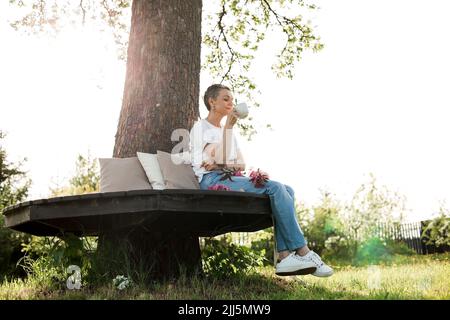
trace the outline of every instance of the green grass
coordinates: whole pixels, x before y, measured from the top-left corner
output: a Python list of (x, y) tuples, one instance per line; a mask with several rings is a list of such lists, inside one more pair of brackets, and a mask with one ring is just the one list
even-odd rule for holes
[(356, 267), (352, 266), (334, 266), (335, 274), (329, 278), (317, 278), (313, 276), (281, 277), (275, 277), (273, 267), (265, 267), (250, 275), (235, 277), (224, 280), (205, 278), (198, 278), (190, 279), (183, 277), (175, 281), (168, 281), (161, 283), (156, 282), (146, 287), (136, 286), (122, 291), (115, 289), (112, 285), (94, 288), (88, 288), (84, 287), (80, 290), (56, 289), (40, 284), (35, 279), (4, 281), (0, 286), (0, 299), (205, 299), (209, 300), (218, 299), (266, 299), (270, 300), (287, 299), (441, 299), (450, 299), (450, 254), (423, 256), (400, 256), (386, 264)]

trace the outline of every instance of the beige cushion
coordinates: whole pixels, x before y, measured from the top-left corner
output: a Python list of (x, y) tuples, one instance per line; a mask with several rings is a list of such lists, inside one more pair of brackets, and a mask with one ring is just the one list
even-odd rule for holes
[[(165, 184), (167, 189), (200, 189), (197, 177), (195, 175), (191, 165), (183, 163), (182, 157), (181, 159), (179, 155), (172, 155), (168, 153), (157, 150), (157, 156), (158, 162), (161, 169)], [(172, 162), (172, 156), (175, 159)]]
[(126, 191), (131, 190), (152, 189), (145, 172), (140, 163), (137, 157), (133, 157), (129, 158), (99, 158), (100, 168), (100, 192)]
[(162, 190), (166, 188), (156, 154), (137, 152), (138, 158), (142, 166), (153, 189)]

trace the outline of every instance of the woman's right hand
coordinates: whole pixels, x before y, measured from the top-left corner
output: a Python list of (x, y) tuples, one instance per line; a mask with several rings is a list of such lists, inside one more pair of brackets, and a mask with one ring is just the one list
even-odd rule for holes
[(230, 113), (227, 117), (226, 123), (225, 124), (225, 128), (231, 129), (236, 123), (238, 119), (234, 113)]

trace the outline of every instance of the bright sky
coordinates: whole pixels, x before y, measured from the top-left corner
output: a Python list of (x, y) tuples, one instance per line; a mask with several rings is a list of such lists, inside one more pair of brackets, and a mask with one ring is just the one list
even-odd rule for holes
[[(313, 20), (326, 48), (317, 54), (308, 54), (298, 66), (295, 80), (276, 79), (267, 62), (278, 37), (268, 38), (269, 44), (254, 64), (254, 77), (262, 93), (262, 107), (252, 114), (261, 121), (271, 122), (274, 131), (260, 134), (250, 143), (240, 139), (249, 166), (262, 169), (270, 173), (272, 179), (294, 186), (298, 199), (311, 206), (318, 200), (320, 189), (327, 189), (343, 200), (349, 199), (360, 184), (367, 181), (369, 172), (374, 173), (379, 183), (406, 196), (410, 221), (428, 218), (439, 209), (440, 200), (450, 202), (450, 153), (447, 140), (450, 136), (449, 109), (450, 40), (448, 36), (450, 4), (447, 0), (373, 0), (369, 1), (347, 0), (313, 1), (321, 6)], [(33, 181), (30, 198), (48, 197), (50, 187), (73, 174), (77, 154), (90, 152), (93, 157), (111, 157), (123, 93), (124, 65), (117, 61), (114, 48), (106, 48), (105, 36), (89, 30), (70, 30), (57, 40), (28, 38), (10, 30), (6, 21), (7, 2), (0, 3), (0, 36), (3, 44), (0, 53), (0, 129), (8, 133), (4, 145), (12, 162), (27, 156), (26, 169)], [(203, 81), (201, 85), (203, 91), (210, 83)], [(206, 115), (206, 108), (200, 106), (202, 116)]]

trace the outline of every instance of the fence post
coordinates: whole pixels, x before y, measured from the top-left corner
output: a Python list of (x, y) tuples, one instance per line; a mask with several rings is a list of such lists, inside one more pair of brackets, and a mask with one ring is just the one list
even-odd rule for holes
[(426, 243), (425, 245), (425, 240), (423, 238), (425, 226), (426, 221), (421, 221), (420, 224), (420, 240), (423, 253), (424, 254), (428, 254), (428, 249)]

